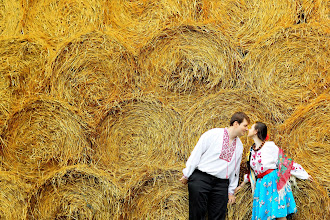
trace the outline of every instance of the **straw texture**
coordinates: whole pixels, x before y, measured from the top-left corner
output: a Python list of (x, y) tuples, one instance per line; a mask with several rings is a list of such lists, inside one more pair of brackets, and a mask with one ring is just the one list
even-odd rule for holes
[(152, 87), (156, 87), (175, 92), (193, 92), (199, 89), (203, 91), (217, 87), (224, 88), (229, 88), (234, 87), (239, 77), (240, 71), (240, 58), (239, 54), (233, 47), (232, 42), (218, 31), (211, 27), (190, 25), (185, 25), (165, 29), (142, 48), (140, 52), (138, 61), (141, 74), (141, 83), (147, 83)]
[(0, 189), (1, 187), (0, 194), (0, 218), (5, 220), (16, 219), (24, 219), (27, 212), (27, 205), (26, 201), (28, 196), (27, 191), (28, 187), (18, 178), (18, 176), (13, 173), (6, 171), (0, 170)]
[(97, 128), (97, 134), (96, 141), (98, 154), (102, 161), (107, 164), (111, 163), (128, 164), (133, 167), (142, 165), (163, 164), (170, 164), (177, 160), (177, 154), (181, 147), (178, 145), (180, 124), (181, 121), (179, 115), (172, 109), (161, 102), (155, 97), (142, 96), (122, 102), (108, 112), (108, 114)]
[[(186, 161), (201, 135), (209, 129), (228, 126), (231, 114), (242, 110), (250, 116), (251, 122), (262, 121), (268, 125), (270, 138), (314, 178), (313, 182), (298, 180), (293, 190), (299, 212), (292, 219), (328, 220), (330, 214), (329, 137), (329, 2), (322, 0), (280, 0), (276, 1), (242, 0), (60, 0), (0, 0), (0, 219), (188, 219), (188, 188), (179, 181)], [(248, 183), (237, 195), (236, 204), (229, 206), (227, 220), (251, 218), (252, 199), (250, 187)], [(253, 139), (241, 137), (244, 147), (240, 176), (240, 182), (246, 170), (245, 155)]]
[(84, 163), (88, 162), (89, 154), (91, 150), (91, 145), (87, 138), (87, 132), (88, 128), (84, 122), (74, 113), (72, 109), (59, 101), (44, 97), (32, 98), (11, 116), (8, 122), (8, 126), (3, 134), (5, 144), (3, 148), (3, 153), (5, 160), (9, 167), (31, 181), (36, 181), (35, 177), (39, 177), (51, 170), (57, 167), (80, 162)]
[(0, 38), (0, 71), (1, 77), (7, 82), (5, 82), (8, 86), (8, 92), (12, 93), (14, 97), (18, 98), (29, 95), (41, 92), (43, 88), (45, 76), (44, 77), (45, 67), (49, 54), (49, 47), (42, 40), (35, 37), (26, 35), (22, 37), (6, 37)]
[(65, 0), (61, 1), (51, 0), (27, 0), (22, 2), (25, 13), (23, 23), (23, 27), (24, 33), (36, 34), (36, 32), (41, 32), (38, 35), (45, 39), (50, 44), (54, 46), (66, 39), (80, 32), (90, 28), (94, 29), (100, 26), (102, 11), (102, 1), (96, 0), (89, 0), (85, 1), (77, 0)]
[(20, 4), (22, 2), (19, 0), (15, 0), (7, 1), (5, 0), (0, 2), (0, 36), (15, 36), (19, 35), (22, 27), (21, 21), (23, 17), (24, 12)]
[(112, 181), (112, 176), (97, 168), (80, 165), (61, 168), (63, 169), (55, 171), (39, 181), (38, 185), (32, 193), (29, 203), (27, 218), (30, 219), (118, 219), (120, 215), (121, 205), (120, 201), (121, 197), (121, 189)]
[(53, 96), (62, 98), (70, 104), (80, 109), (85, 119), (90, 125), (95, 126), (103, 116), (105, 105), (111, 105), (111, 102), (118, 100), (120, 96), (124, 96), (123, 92), (129, 92), (129, 90), (134, 84), (132, 80), (132, 75), (135, 70), (135, 60), (131, 53), (117, 40), (115, 32), (106, 34), (95, 31), (78, 36), (60, 46), (60, 49), (53, 59), (49, 66), (47, 66), (47, 75), (50, 79), (50, 90)]

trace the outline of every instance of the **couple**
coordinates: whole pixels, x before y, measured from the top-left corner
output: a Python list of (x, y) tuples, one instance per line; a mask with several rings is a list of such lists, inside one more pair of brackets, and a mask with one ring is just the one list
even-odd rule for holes
[[(266, 141), (267, 135), (267, 127), (264, 123), (258, 122), (252, 125), (251, 129), (248, 129), (249, 118), (244, 112), (237, 112), (231, 118), (229, 128), (214, 128), (204, 133), (200, 138), (189, 158), (183, 171), (183, 176), (180, 180), (184, 185), (188, 183), (189, 199), (189, 219), (195, 219), (197, 220), (206, 219), (206, 212), (209, 220), (218, 219), (225, 219), (227, 208), (227, 203), (232, 204), (235, 202), (235, 194), (245, 183), (249, 181), (254, 192), (253, 201), (252, 220), (257, 219), (265, 220), (272, 219), (286, 219), (286, 216), (296, 212), (296, 205), (292, 193), (289, 180), (291, 174), (301, 179), (312, 179), (302, 167), (285, 156), (282, 150), (276, 146), (274, 142)], [(238, 188), (239, 173), (243, 150), (243, 145), (239, 138), (244, 135), (248, 131), (248, 136), (255, 141), (251, 148), (248, 159), (248, 165), (250, 169), (250, 173), (244, 176), (244, 181)]]

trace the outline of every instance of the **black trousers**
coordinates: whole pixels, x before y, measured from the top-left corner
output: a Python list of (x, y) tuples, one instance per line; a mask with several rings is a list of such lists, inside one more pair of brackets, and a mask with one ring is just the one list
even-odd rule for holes
[(228, 193), (229, 179), (220, 179), (214, 176), (208, 174), (196, 169), (193, 173), (189, 178), (188, 182), (189, 200), (189, 220), (201, 220), (205, 219), (207, 214), (209, 220), (224, 220), (226, 215), (227, 209), (228, 197)]

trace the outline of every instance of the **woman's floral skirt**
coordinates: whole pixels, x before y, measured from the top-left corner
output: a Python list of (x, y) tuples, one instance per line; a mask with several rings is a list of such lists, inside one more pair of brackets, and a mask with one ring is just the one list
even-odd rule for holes
[(288, 215), (297, 211), (296, 205), (294, 199), (291, 188), (289, 184), (285, 188), (283, 193), (284, 197), (280, 199), (276, 184), (277, 174), (278, 170), (277, 169), (262, 178), (256, 180), (256, 186), (253, 198), (252, 220), (269, 220), (282, 217), (286, 217)]

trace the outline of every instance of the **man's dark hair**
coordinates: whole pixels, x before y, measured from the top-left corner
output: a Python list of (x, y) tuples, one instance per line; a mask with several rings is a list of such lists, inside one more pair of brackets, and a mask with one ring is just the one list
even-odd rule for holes
[(236, 120), (240, 125), (244, 120), (245, 118), (247, 122), (250, 123), (250, 120), (248, 116), (243, 112), (237, 112), (233, 114), (230, 121), (230, 126), (232, 126)]

